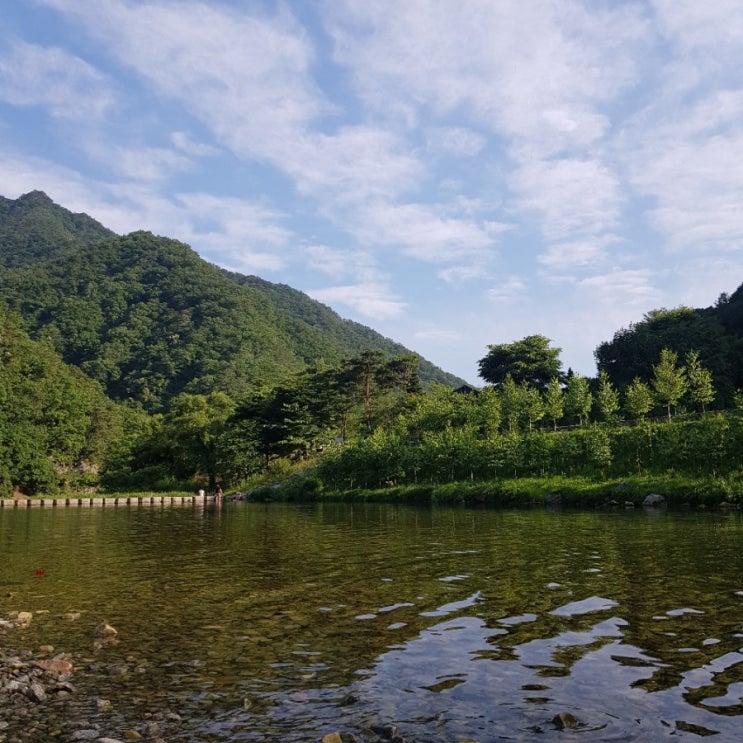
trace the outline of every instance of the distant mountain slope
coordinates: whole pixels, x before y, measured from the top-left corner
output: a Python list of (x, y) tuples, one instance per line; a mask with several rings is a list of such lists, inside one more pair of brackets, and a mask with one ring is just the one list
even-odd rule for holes
[[(370, 348), (381, 350), (392, 355), (410, 354), (410, 350), (398, 343), (384, 337), (365, 325), (342, 318), (333, 310), (303, 293), (284, 284), (275, 284), (254, 276), (244, 276), (228, 273), (240, 285), (252, 288), (265, 296), (278, 311), (277, 321), (290, 336), (303, 338), (303, 348), (315, 350), (308, 355), (306, 349), (303, 356), (306, 363), (311, 364), (324, 357), (323, 346), (329, 344), (347, 349), (345, 355), (357, 355)], [(424, 382), (436, 382), (453, 387), (458, 387), (465, 384), (463, 380), (443, 371), (426, 359), (420, 358), (419, 374)], [(330, 352), (332, 358), (336, 358), (336, 353)]]
[[(359, 324), (343, 320), (335, 313), (294, 289), (225, 271), (202, 260), (188, 245), (142, 231), (119, 237), (85, 215), (74, 215), (53, 203), (44, 193), (34, 192), (14, 201), (2, 199), (0, 210), (0, 303), (20, 313), (32, 337), (48, 339), (66, 362), (78, 366), (88, 375), (100, 381), (112, 399), (132, 401), (151, 411), (162, 409), (171, 397), (183, 391), (202, 393), (221, 388), (237, 399), (319, 361), (331, 366), (368, 348), (394, 355), (407, 352), (405, 348)], [(455, 386), (463, 382), (424, 361), (421, 365), (421, 378)]]

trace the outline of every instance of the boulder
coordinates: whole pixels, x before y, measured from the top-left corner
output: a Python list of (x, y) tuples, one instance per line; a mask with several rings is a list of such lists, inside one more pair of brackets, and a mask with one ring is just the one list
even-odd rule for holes
[(665, 504), (665, 498), (659, 494), (652, 493), (647, 495), (643, 501), (643, 507), (659, 507)]

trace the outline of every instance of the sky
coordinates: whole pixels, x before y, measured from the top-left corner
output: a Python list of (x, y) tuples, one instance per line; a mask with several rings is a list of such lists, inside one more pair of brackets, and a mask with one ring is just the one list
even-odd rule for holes
[(489, 344), (509, 343), (532, 334), (546, 335), (560, 349), (564, 369), (595, 375), (594, 348), (654, 308), (713, 305), (722, 292), (732, 293), (743, 280), (743, 2), (735, 0), (249, 0), (4, 0), (0, 23), (0, 194), (10, 199), (38, 189), (69, 210), (86, 213), (120, 234), (142, 229), (184, 241), (211, 263), (300, 289), (350, 319), (362, 322), (473, 384)]

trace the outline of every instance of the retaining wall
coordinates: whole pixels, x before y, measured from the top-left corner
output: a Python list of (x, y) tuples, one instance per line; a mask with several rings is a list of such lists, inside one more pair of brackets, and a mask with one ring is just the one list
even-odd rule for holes
[(16, 499), (0, 498), (0, 508), (64, 507), (92, 507), (173, 505), (178, 506), (202, 504), (208, 500), (213, 500), (213, 496), (127, 496), (125, 497), (69, 497)]

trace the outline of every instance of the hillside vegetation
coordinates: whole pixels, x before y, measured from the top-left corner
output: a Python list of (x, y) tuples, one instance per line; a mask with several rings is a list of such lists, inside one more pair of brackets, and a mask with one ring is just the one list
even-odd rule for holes
[(489, 347), (479, 366), (485, 389), (471, 390), (410, 351), (366, 327), (350, 322), (293, 288), (230, 272), (207, 263), (185, 244), (142, 231), (119, 237), (85, 215), (73, 215), (37, 191), (15, 201), (0, 199), (0, 496), (16, 491), (29, 494), (79, 488), (142, 489), (247, 488), (263, 480), (284, 480), (289, 498), (393, 493), (401, 487), (424, 502), (433, 492), (467, 482), (468, 498), (488, 503), (489, 494), (523, 493), (533, 479), (580, 482), (580, 493), (628, 492), (640, 479), (687, 490), (688, 500), (702, 500), (701, 489), (732, 500), (743, 500), (743, 287), (706, 309), (657, 309), (596, 348), (599, 373), (594, 380), (562, 371), (561, 350), (540, 334)]
[[(288, 375), (315, 364), (333, 365), (369, 349), (392, 355), (410, 353), (406, 348), (359, 324), (341, 319), (335, 312), (295, 290), (251, 277), (230, 273), (206, 262), (185, 244), (142, 231), (119, 237), (85, 215), (76, 215), (54, 204), (45, 194), (36, 191), (14, 201), (2, 199), (0, 210), (0, 305), (19, 314), (30, 337), (46, 340), (65, 361), (101, 383), (110, 398), (135, 404), (149, 411), (166, 410), (171, 399), (181, 393), (204, 394), (220, 390), (238, 399), (277, 383)], [(421, 359), (422, 381), (457, 385), (463, 382)]]

